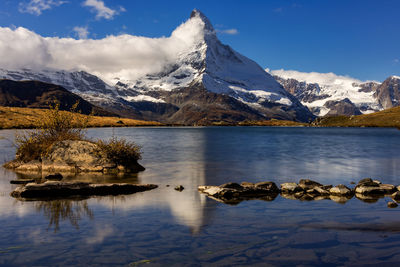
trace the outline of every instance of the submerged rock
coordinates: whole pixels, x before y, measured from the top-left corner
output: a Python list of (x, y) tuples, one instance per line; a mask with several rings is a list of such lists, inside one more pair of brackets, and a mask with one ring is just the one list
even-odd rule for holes
[(157, 185), (151, 184), (129, 184), (125, 183), (103, 184), (94, 184), (82, 182), (70, 182), (48, 181), (42, 184), (30, 183), (25, 186), (16, 188), (11, 194), (12, 197), (19, 198), (54, 198), (74, 196), (104, 195), (109, 195), (130, 194), (149, 190), (157, 188)]
[(53, 144), (46, 156), (41, 158), (41, 161), (35, 160), (36, 161), (25, 162), (14, 160), (5, 164), (4, 167), (9, 169), (13, 169), (17, 171), (30, 171), (54, 173), (58, 172), (65, 173), (94, 172), (112, 173), (115, 172), (137, 172), (146, 170), (137, 161), (133, 162), (127, 166), (118, 165), (106, 156), (106, 155), (97, 144), (88, 141), (74, 140), (67, 140)]

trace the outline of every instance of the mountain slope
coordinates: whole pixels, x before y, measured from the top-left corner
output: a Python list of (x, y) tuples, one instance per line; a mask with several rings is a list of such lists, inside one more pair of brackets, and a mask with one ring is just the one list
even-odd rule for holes
[[(165, 67), (163, 71), (158, 73), (149, 73), (133, 81), (120, 79), (116, 79), (116, 87), (120, 94), (126, 93), (125, 100), (132, 102), (145, 101), (160, 103), (174, 103), (179, 109), (178, 113), (168, 118), (174, 122), (180, 114), (188, 110), (195, 111), (187, 105), (203, 106), (197, 120), (217, 120), (226, 118), (229, 120), (279, 118), (306, 121), (314, 117), (300, 102), (289, 93), (256, 63), (233, 50), (219, 41), (210, 22), (200, 11), (194, 10), (189, 20), (174, 31), (171, 37), (187, 36), (189, 31), (194, 33), (196, 39), (186, 50), (181, 52), (177, 60)], [(214, 99), (213, 93), (229, 97), (219, 98), (217, 105), (209, 100)], [(176, 92), (186, 95), (185, 102), (180, 101)], [(196, 92), (193, 96), (196, 101), (190, 104), (191, 98), (189, 92)], [(213, 116), (217, 109), (222, 112), (221, 116)], [(244, 112), (240, 117), (236, 115), (237, 110)], [(203, 101), (199, 101), (199, 91), (203, 96)], [(204, 108), (210, 105), (214, 107)]]
[(60, 110), (70, 110), (73, 105), (78, 102), (77, 110), (79, 110), (84, 114), (94, 113), (94, 115), (107, 116), (116, 115), (103, 109), (93, 105), (75, 94), (74, 94), (60, 86), (48, 83), (36, 81), (15, 81), (3, 79), (4, 80), (0, 80), (0, 106), (17, 107), (42, 108), (47, 108), (56, 100), (60, 102)]
[(377, 112), (369, 114), (365, 114), (356, 116), (343, 116), (325, 117), (316, 119), (312, 124), (313, 126), (334, 127), (396, 127), (400, 129), (400, 106), (395, 107), (387, 109)]
[[(301, 121), (313, 120), (314, 115), (293, 96), (288, 92), (256, 63), (223, 44), (218, 40), (216, 32), (208, 19), (199, 10), (194, 10), (188, 20), (177, 28), (169, 37), (156, 39), (134, 38), (127, 35), (107, 38), (107, 40), (91, 40), (90, 44), (71, 40), (60, 41), (63, 48), (69, 50), (62, 54), (49, 50), (49, 54), (60, 57), (55, 59), (58, 65), (62, 61), (65, 53), (77, 47), (89, 45), (94, 48), (98, 43), (102, 48), (112, 40), (120, 43), (127, 52), (127, 59), (121, 63), (121, 68), (114, 70), (118, 62), (113, 62), (112, 71), (105, 73), (105, 67), (99, 68), (100, 78), (83, 71), (52, 70), (44, 67), (38, 70), (0, 70), (0, 77), (17, 80), (38, 80), (58, 84), (73, 92), (78, 94), (92, 103), (122, 115), (134, 118), (156, 120), (169, 123), (198, 124), (207, 124), (220, 121), (233, 122), (244, 120), (263, 120), (272, 118)], [(131, 54), (135, 55), (137, 46), (134, 42), (142, 42), (151, 46), (146, 46), (146, 53), (157, 53), (161, 46), (166, 52), (154, 63), (157, 67), (130, 70), (124, 68), (128, 59), (134, 61), (141, 58), (130, 58)], [(90, 66), (93, 54), (87, 60), (85, 55), (77, 59), (77, 69), (81, 66)], [(43, 43), (50, 42), (50, 48), (58, 47), (58, 39), (42, 38)], [(131, 44), (135, 52), (131, 53), (127, 44)], [(108, 57), (99, 52), (98, 59), (103, 57)], [(105, 83), (101, 78), (106, 79), (112, 86)], [(89, 53), (96, 53), (95, 49), (91, 49)], [(120, 76), (110, 76), (116, 74)]]

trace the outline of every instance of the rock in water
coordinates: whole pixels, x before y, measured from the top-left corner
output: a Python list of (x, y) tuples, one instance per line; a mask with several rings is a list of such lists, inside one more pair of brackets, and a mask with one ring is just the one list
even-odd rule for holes
[(399, 205), (397, 203), (393, 202), (388, 202), (387, 205), (389, 208), (395, 208)]
[(340, 184), (336, 186), (331, 188), (329, 191), (331, 195), (338, 196), (349, 196), (353, 195), (353, 191), (349, 188), (342, 184)]
[(377, 195), (390, 194), (397, 190), (395, 186), (393, 185), (387, 184), (383, 184), (379, 181), (377, 180), (373, 180), (370, 178), (366, 178), (361, 180), (360, 180), (355, 188), (355, 192), (359, 194), (368, 195)]
[(273, 200), (279, 193), (280, 191), (276, 184), (272, 182), (261, 182), (256, 184), (245, 182), (243, 182), (242, 185), (235, 183), (228, 183), (218, 186), (199, 186), (198, 189), (201, 192), (219, 201), (230, 204), (236, 204), (244, 200), (257, 198), (262, 199), (269, 201)]
[(307, 179), (301, 179), (298, 184), (302, 189), (306, 191), (310, 189), (314, 189), (313, 188), (318, 186), (319, 187), (323, 186), (323, 185), (317, 182)]
[(48, 181), (42, 184), (30, 183), (25, 186), (16, 188), (11, 194), (12, 197), (19, 198), (51, 198), (75, 196), (76, 195), (82, 196), (99, 195), (109, 195), (130, 194), (149, 190), (157, 188), (157, 185), (151, 184), (142, 184), (144, 185), (136, 184), (119, 183), (109, 184), (93, 184), (82, 182), (68, 182)]

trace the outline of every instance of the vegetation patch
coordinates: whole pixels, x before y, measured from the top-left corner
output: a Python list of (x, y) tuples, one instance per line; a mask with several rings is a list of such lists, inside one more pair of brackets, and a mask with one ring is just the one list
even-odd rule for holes
[(77, 104), (72, 107), (71, 112), (67, 112), (59, 110), (59, 103), (55, 102), (48, 111), (47, 109), (44, 115), (40, 121), (40, 125), (37, 129), (25, 131), (16, 135), (15, 140), (16, 148), (16, 160), (7, 163), (3, 166), (13, 169), (18, 168), (33, 168), (41, 170), (55, 170), (53, 163), (57, 162), (57, 168), (81, 171), (104, 171), (112, 169), (123, 171), (140, 171), (145, 169), (136, 162), (141, 158), (140, 147), (133, 142), (120, 138), (113, 137), (109, 140), (99, 140), (95, 141), (91, 140), (86, 137), (86, 130), (90, 120), (90, 116), (81, 116), (76, 111)]
[(114, 137), (106, 141), (102, 140), (98, 140), (96, 143), (100, 148), (107, 156), (111, 161), (119, 165), (125, 166), (129, 166), (132, 162), (136, 162), (137, 160), (141, 159), (141, 147), (136, 144), (136, 143), (128, 141), (124, 139)]

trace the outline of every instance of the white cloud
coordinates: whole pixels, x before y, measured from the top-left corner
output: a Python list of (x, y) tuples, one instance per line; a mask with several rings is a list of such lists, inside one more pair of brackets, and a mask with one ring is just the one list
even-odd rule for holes
[(395, 59), (392, 61), (396, 64), (400, 62), (400, 60), (399, 59)]
[(69, 1), (55, 0), (32, 0), (28, 2), (20, 2), (19, 5), (19, 12), (24, 13), (29, 13), (37, 16), (41, 15), (43, 10), (48, 10), (56, 6), (59, 6), (68, 2)]
[(88, 26), (82, 27), (77, 26), (73, 28), (73, 30), (78, 38), (81, 39), (87, 39), (87, 38), (89, 34), (88, 27), (86, 27)]
[(237, 29), (233, 28), (231, 29), (229, 29), (223, 30), (218, 29), (215, 31), (222, 34), (235, 35), (239, 34), (239, 31)]
[(329, 73), (307, 72), (301, 72), (293, 70), (286, 70), (282, 69), (276, 70), (272, 70), (268, 69), (264, 69), (271, 74), (287, 79), (291, 78), (300, 81), (305, 81), (309, 83), (317, 83), (321, 85), (332, 85), (332, 84), (336, 85), (343, 84), (362, 83), (363, 81), (347, 76), (337, 75), (333, 73)]
[(34, 70), (41, 70), (47, 68), (69, 70), (83, 70), (98, 76), (111, 84), (114, 77), (133, 80), (143, 75), (161, 71), (165, 66), (176, 62), (180, 54), (190, 48), (201, 39), (204, 28), (204, 22), (199, 18), (195, 17), (180, 26), (172, 33), (170, 37), (150, 38), (128, 35), (108, 36), (102, 39), (80, 39), (52, 37), (43, 37), (23, 27), (13, 29), (6, 27), (0, 27), (0, 68), (13, 69), (30, 68)]
[(109, 20), (114, 18), (115, 15), (117, 15), (122, 12), (124, 12), (127, 10), (123, 7), (121, 6), (120, 5), (119, 10), (115, 9), (112, 9), (108, 7), (104, 4), (104, 1), (98, 0), (86, 0), (83, 2), (83, 6), (91, 7), (92, 12), (96, 13), (96, 19), (100, 19), (104, 18)]

